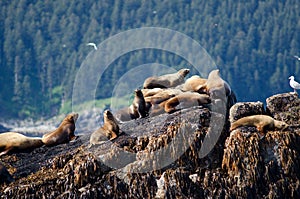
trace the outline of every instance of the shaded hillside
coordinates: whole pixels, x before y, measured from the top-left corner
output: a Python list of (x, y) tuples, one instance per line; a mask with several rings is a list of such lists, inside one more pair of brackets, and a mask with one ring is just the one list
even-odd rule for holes
[[(297, 95), (292, 93), (287, 93), (273, 96), (267, 99), (267, 110), (264, 109), (263, 103), (238, 103), (231, 109), (230, 118), (235, 120), (246, 115), (261, 114), (268, 114), (291, 125), (285, 131), (268, 131), (262, 138), (254, 127), (242, 127), (228, 133), (229, 121), (225, 125), (217, 143), (209, 154), (203, 158), (198, 157), (205, 135), (213, 132), (208, 129), (212, 128), (210, 121), (214, 114), (219, 118), (218, 114), (210, 112), (207, 108), (195, 107), (171, 114), (165, 114), (150, 118), (139, 119), (125, 123), (120, 126), (124, 133), (113, 142), (108, 142), (100, 146), (87, 150), (89, 135), (83, 135), (73, 142), (49, 148), (43, 147), (28, 153), (1, 156), (1, 161), (13, 175), (15, 181), (0, 187), (0, 196), (4, 198), (16, 198), (21, 196), (55, 198), (208, 198), (238, 198), (300, 198), (300, 167), (299, 154), (300, 132), (299, 123), (300, 115), (299, 111), (300, 101)], [(163, 159), (167, 162), (170, 157), (175, 159), (164, 166)], [(172, 150), (166, 152), (168, 146)], [(110, 163), (114, 168), (107, 167)], [(142, 172), (144, 168), (148, 172)], [(131, 154), (126, 157), (125, 153)], [(182, 148), (186, 149), (181, 153)]]
[[(299, 55), (300, 43), (300, 4), (298, 0), (280, 1), (273, 0), (265, 1), (220, 1), (160, 0), (140, 1), (104, 0), (97, 2), (92, 0), (82, 1), (47, 1), (14, 0), (0, 2), (0, 85), (5, 85), (0, 87), (0, 117), (27, 117), (52, 116), (65, 109), (70, 103), (75, 75), (77, 70), (93, 48), (85, 45), (90, 41), (99, 44), (111, 36), (126, 30), (143, 27), (162, 27), (181, 32), (192, 38), (205, 48), (219, 67), (223, 76), (234, 88), (240, 101), (262, 100), (268, 96), (278, 92), (287, 92), (289, 88), (287, 82), (288, 76), (292, 74), (299, 77), (300, 63), (292, 56)], [(101, 78), (96, 98), (107, 98), (112, 96), (112, 89), (121, 76), (131, 69), (142, 64), (151, 63), (159, 63), (179, 69), (185, 66), (191, 67), (187, 61), (171, 53), (153, 49), (143, 49), (123, 55), (112, 63)], [(197, 72), (193, 70), (191, 74)]]

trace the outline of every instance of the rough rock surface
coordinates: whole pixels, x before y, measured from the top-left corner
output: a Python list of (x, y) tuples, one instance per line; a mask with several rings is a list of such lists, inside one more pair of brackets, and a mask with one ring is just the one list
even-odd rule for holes
[(254, 115), (265, 114), (264, 105), (262, 102), (239, 102), (235, 104), (230, 108), (230, 115), (229, 120), (231, 123), (243, 117)]
[(300, 117), (300, 100), (297, 93), (287, 93), (285, 94), (280, 94), (272, 96), (266, 99), (267, 105), (267, 112), (273, 117), (278, 120), (284, 121), (289, 124), (292, 125), (299, 125)]
[[(0, 160), (16, 181), (0, 185), (0, 198), (17, 198), (21, 197), (36, 198), (300, 198), (300, 141), (299, 114), (297, 107), (299, 99), (288, 93), (270, 97), (267, 101), (268, 114), (292, 125), (284, 131), (267, 131), (264, 137), (260, 137), (255, 127), (241, 127), (229, 133), (229, 124), (227, 120), (212, 151), (203, 158), (199, 158), (199, 152), (207, 137), (215, 137), (214, 132), (209, 130), (215, 127), (210, 120), (214, 118), (223, 118), (219, 114), (210, 112), (207, 108), (195, 107), (171, 114), (164, 114), (151, 118), (145, 118), (128, 122), (121, 125), (122, 135), (112, 142), (108, 142), (98, 147), (87, 148), (89, 137), (88, 133), (81, 136), (73, 142), (53, 147), (41, 147), (30, 153), (23, 153), (1, 156)], [(233, 113), (236, 119), (248, 115), (253, 115), (254, 111), (248, 103), (243, 103), (238, 106), (247, 108), (237, 108)], [(258, 105), (259, 112), (263, 106)]]

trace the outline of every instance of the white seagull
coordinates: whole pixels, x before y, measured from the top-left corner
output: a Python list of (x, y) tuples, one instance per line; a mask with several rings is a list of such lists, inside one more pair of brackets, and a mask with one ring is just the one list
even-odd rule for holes
[(95, 51), (96, 50), (98, 49), (95, 43), (88, 43), (87, 46), (91, 46), (94, 47)]
[(295, 58), (299, 61), (300, 61), (300, 57), (296, 55), (294, 55)]
[(296, 91), (296, 89), (300, 89), (300, 84), (294, 80), (294, 76), (291, 76), (289, 77), (290, 81), (289, 83), (290, 85), (294, 90), (295, 93)]

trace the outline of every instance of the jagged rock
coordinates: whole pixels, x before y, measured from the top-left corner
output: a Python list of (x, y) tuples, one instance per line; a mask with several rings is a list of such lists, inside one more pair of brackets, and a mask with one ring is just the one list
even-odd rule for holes
[(300, 176), (299, 172), (300, 164), (299, 158), (300, 148), (299, 146), (300, 136), (299, 130), (290, 132), (270, 131), (261, 140), (257, 132), (242, 132), (238, 130), (233, 131), (226, 141), (222, 165), (222, 167), (227, 173), (228, 186), (234, 188), (240, 188), (236, 196), (247, 197), (252, 197), (256, 195), (258, 197), (279, 198), (283, 198), (287, 196), (300, 196), (300, 191), (299, 182)]
[[(225, 118), (222, 114), (213, 112), (201, 107), (194, 107), (170, 114), (164, 114), (151, 118), (144, 118), (128, 122), (120, 125), (123, 134), (115, 140), (107, 142), (96, 147), (88, 148), (90, 133), (85, 133), (73, 142), (52, 147), (43, 147), (36, 149), (30, 153), (24, 153), (0, 156), (1, 160), (15, 179), (14, 183), (0, 185), (0, 198), (15, 198), (21, 195), (35, 198), (158, 198), (300, 198), (300, 192), (300, 128), (296, 125), (283, 131), (267, 131), (263, 137), (259, 136), (256, 127), (241, 127), (229, 133), (229, 121), (221, 122)], [(251, 104), (243, 103), (232, 113), (237, 119), (246, 115), (242, 114), (261, 114), (263, 110), (263, 103)], [(207, 137), (217, 139), (211, 151), (201, 159), (200, 152), (204, 145)], [(213, 130), (219, 125), (220, 136)], [(275, 110), (272, 114), (277, 115), (283, 111)], [(281, 98), (280, 94), (278, 99), (274, 98), (272, 102), (276, 103)], [(287, 117), (288, 122), (295, 122), (293, 118)], [(293, 112), (295, 117), (299, 117), (299, 112)], [(210, 121), (215, 117), (217, 118), (214, 122)], [(293, 109), (291, 104), (287, 104), (291, 109)]]
[(0, 162), (0, 184), (5, 183), (9, 183), (13, 181), (13, 178), (8, 171), (4, 165)]
[(231, 123), (243, 117), (249, 116), (252, 115), (264, 114), (265, 113), (264, 108), (264, 106), (262, 102), (239, 102), (232, 106), (230, 109), (229, 119)]
[(278, 120), (283, 121), (291, 125), (299, 125), (300, 117), (300, 100), (297, 93), (286, 93), (282, 94), (278, 94), (270, 97), (266, 99), (267, 105), (267, 112), (273, 117)]

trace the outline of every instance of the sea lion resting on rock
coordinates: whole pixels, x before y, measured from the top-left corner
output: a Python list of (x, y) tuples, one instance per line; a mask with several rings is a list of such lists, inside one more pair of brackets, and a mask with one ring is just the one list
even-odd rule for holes
[(135, 96), (133, 102), (129, 108), (130, 109), (129, 113), (130, 113), (132, 118), (136, 119), (137, 118), (143, 118), (147, 116), (146, 106), (144, 97), (142, 91), (140, 89), (136, 89), (135, 92)]
[(227, 82), (220, 77), (220, 72), (218, 69), (216, 70), (211, 71), (208, 77), (206, 84), (205, 84), (202, 86), (201, 86), (200, 90), (202, 90), (209, 94), (212, 99), (222, 99), (223, 101), (227, 101), (227, 107), (228, 109), (234, 104), (237, 102), (236, 96), (234, 92), (232, 90)]
[(162, 101), (161, 103), (157, 104), (152, 104), (149, 110), (149, 116), (152, 117), (165, 113), (165, 105), (167, 101)]
[(39, 147), (43, 146), (43, 143), (41, 138), (37, 137), (28, 137), (22, 134), (15, 132), (6, 132), (0, 134), (0, 156), (8, 153), (9, 152), (27, 152)]
[(77, 120), (79, 115), (76, 113), (70, 113), (65, 117), (57, 129), (51, 132), (44, 135), (43, 135), (42, 139), (43, 143), (47, 146), (51, 146), (58, 145), (63, 143), (67, 143), (72, 140), (76, 137), (74, 133), (75, 129), (75, 123)]
[(160, 89), (162, 90), (156, 94), (152, 96), (148, 97), (145, 98), (146, 104), (149, 114), (152, 117), (161, 114), (165, 112), (164, 106), (166, 101), (171, 98), (183, 93), (180, 89), (174, 88), (168, 88), (164, 89)]
[(120, 110), (116, 113), (116, 117), (120, 122), (129, 121), (133, 119), (142, 118), (146, 117), (148, 114), (148, 110), (146, 106), (146, 104), (142, 91), (138, 89), (136, 89), (135, 92), (135, 96), (133, 101), (131, 105)]
[(160, 104), (160, 103), (169, 99), (182, 93), (183, 93), (180, 89), (172, 88), (166, 88), (168, 89), (163, 89), (159, 92), (152, 96), (144, 98), (146, 102), (150, 102), (152, 104)]
[(200, 89), (205, 91), (213, 98), (221, 98), (228, 95), (231, 91), (230, 87), (229, 87), (225, 85), (225, 81), (220, 77), (220, 73), (219, 70), (212, 70), (209, 74), (207, 81), (204, 85), (199, 88)]
[(178, 110), (194, 106), (198, 106), (202, 104), (207, 104), (211, 102), (210, 98), (209, 96), (205, 94), (201, 94), (194, 92), (185, 92), (183, 93), (171, 98), (165, 102), (165, 112), (170, 113), (174, 112)]
[(189, 72), (191, 70), (187, 69), (182, 69), (177, 72), (172, 74), (168, 74), (156, 77), (155, 76), (147, 78), (144, 82), (143, 87), (144, 89), (161, 88), (166, 88), (175, 87), (183, 83), (184, 83), (184, 79)]
[(181, 89), (182, 91), (186, 91), (201, 92), (201, 88), (206, 84), (207, 80), (208, 79), (202, 78), (201, 77), (197, 75), (193, 75), (193, 76), (187, 79), (184, 84), (181, 85)]
[(147, 97), (153, 96), (154, 95), (164, 90), (161, 88), (154, 88), (152, 89), (141, 89), (141, 90), (143, 94), (144, 98)]
[(112, 140), (118, 137), (120, 133), (120, 130), (116, 120), (113, 115), (109, 110), (105, 110), (103, 115), (104, 117), (104, 122), (103, 126), (98, 129), (91, 134), (90, 141), (90, 146), (103, 143), (104, 142), (108, 140)]
[(270, 130), (279, 129), (283, 130), (288, 127), (288, 124), (284, 123), (286, 122), (276, 120), (269, 116), (265, 115), (251, 115), (253, 116), (249, 116), (241, 118), (231, 124), (230, 132), (231, 131), (242, 126), (255, 126), (259, 132), (263, 133), (266, 130)]

